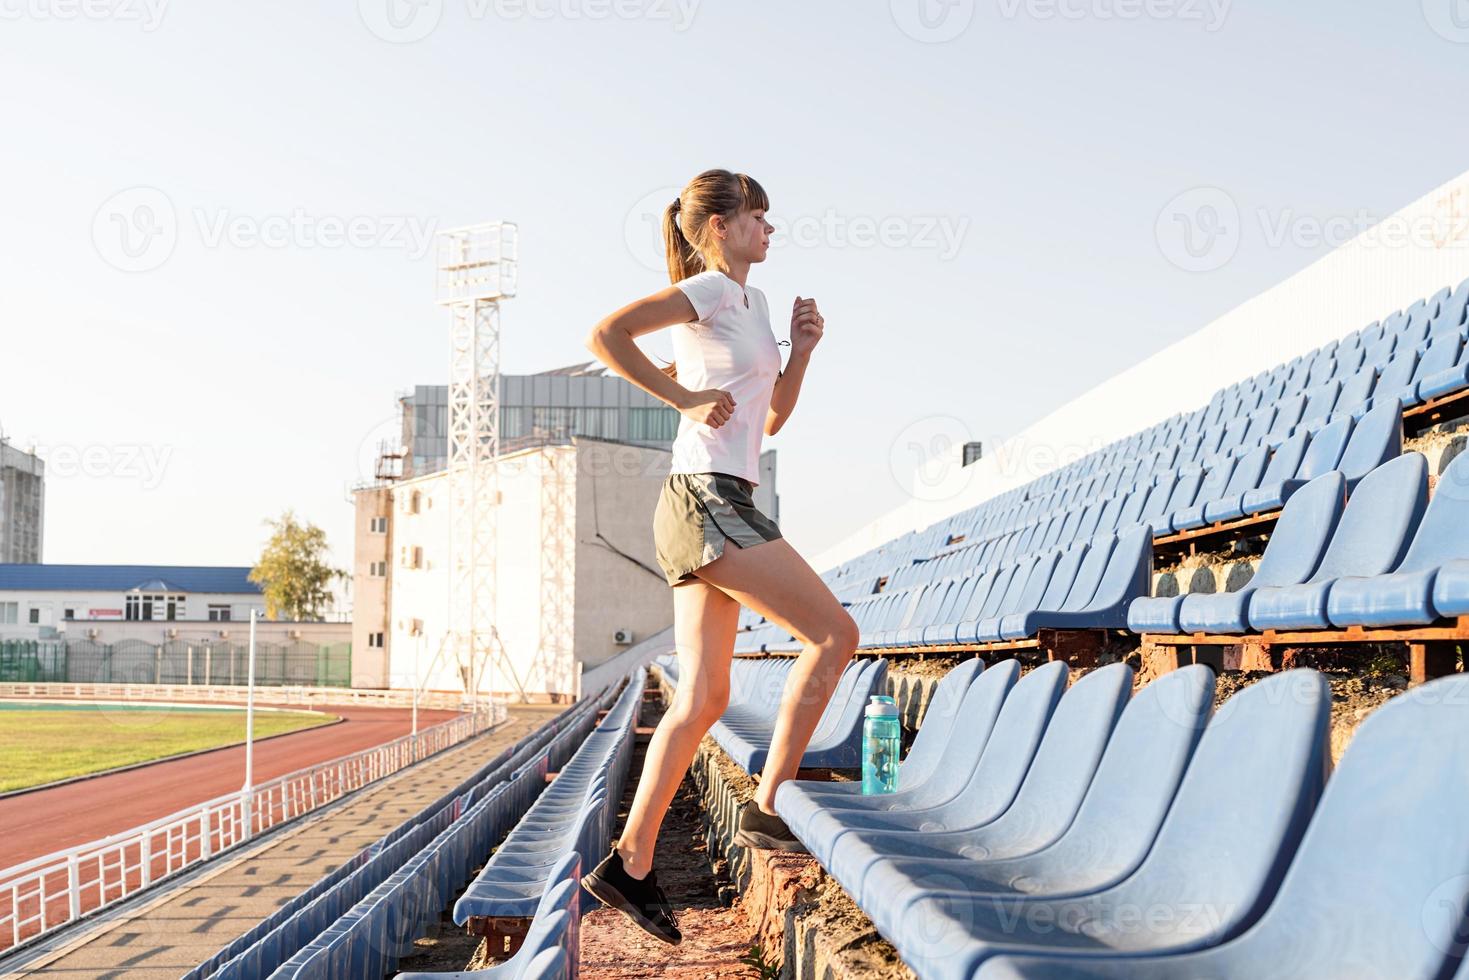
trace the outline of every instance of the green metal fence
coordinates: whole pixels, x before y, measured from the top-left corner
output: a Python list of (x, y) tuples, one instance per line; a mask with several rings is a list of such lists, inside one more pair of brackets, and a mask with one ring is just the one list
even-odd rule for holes
[[(158, 645), (141, 640), (125, 640), (110, 644), (71, 639), (30, 641), (14, 640), (0, 641), (0, 682), (131, 683), (188, 685), (243, 685), (248, 682), (249, 644), (177, 640)], [(351, 677), (351, 643), (322, 645), (300, 641), (282, 644), (256, 643), (256, 684), (266, 686), (350, 687)]]

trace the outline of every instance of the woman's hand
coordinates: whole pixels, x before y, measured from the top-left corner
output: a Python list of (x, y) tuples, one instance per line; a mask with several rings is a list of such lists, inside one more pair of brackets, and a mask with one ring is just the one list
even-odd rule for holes
[(818, 310), (815, 299), (804, 299), (797, 296), (794, 303), (790, 330), (791, 356), (809, 355), (823, 335), (824, 320)]
[(680, 414), (699, 424), (705, 424), (712, 428), (718, 428), (730, 418), (735, 406), (734, 398), (726, 391), (717, 388), (698, 391), (691, 391), (679, 407)]

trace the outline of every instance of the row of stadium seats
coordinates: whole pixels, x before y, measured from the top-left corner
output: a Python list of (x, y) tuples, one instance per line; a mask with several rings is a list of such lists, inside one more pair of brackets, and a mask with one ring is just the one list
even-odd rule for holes
[(1253, 578), (1234, 592), (1136, 599), (1128, 612), (1129, 627), (1139, 633), (1243, 633), (1252, 630), (1317, 630), (1358, 626), (1395, 626), (1431, 623), (1440, 618), (1469, 615), (1469, 455), (1458, 455), (1441, 476), (1430, 503), (1426, 459), (1420, 453), (1409, 453), (1375, 468), (1347, 497), (1344, 479), (1332, 472), (1311, 481), (1287, 502)]
[[(467, 975), (504, 980), (546, 980), (577, 975), (582, 890), (578, 884), (582, 869), (596, 863), (611, 834), (633, 747), (633, 735), (647, 670), (639, 667), (619, 703), (536, 804), (499, 847), (455, 905), (454, 920), (461, 927), (482, 916), (531, 917), (531, 924), (518, 951), (505, 963)], [(448, 975), (412, 972), (399, 977), (425, 980)]]
[[(767, 659), (736, 659), (731, 663), (729, 704), (709, 732), (725, 752), (749, 774), (763, 770), (774, 731), (777, 711), (794, 658), (771, 658)], [(817, 724), (801, 762), (803, 768), (847, 768), (861, 765), (863, 713), (870, 696), (886, 691), (887, 663), (883, 657), (870, 660), (852, 660), (847, 664)], [(654, 660), (670, 684), (676, 687), (680, 678), (677, 657), (670, 653)]]
[(1214, 675), (1205, 665), (1185, 666), (1132, 693), (1132, 671), (1122, 664), (1099, 668), (1066, 687), (1068, 668), (1052, 661), (1021, 678), (1014, 660), (983, 669), (975, 659), (947, 674), (900, 770), (898, 793), (867, 797), (839, 784), (789, 780), (776, 792), (776, 810), (923, 980), (1305, 976), (1433, 977), (1447, 975), (1463, 953), (1463, 915), (1469, 896), (1469, 838), (1453, 831), (1451, 815), (1469, 807), (1469, 771), (1459, 761), (1469, 749), (1469, 677), (1461, 675), (1424, 684), (1378, 708), (1360, 727), (1335, 774), (1328, 779), (1331, 693), (1322, 676), (1307, 668), (1277, 674), (1239, 691), (1213, 714)]
[(496, 805), (501, 817), (513, 823), (530, 805), (545, 784), (531, 772), (561, 767), (594, 727), (597, 712), (611, 705), (618, 692), (614, 686), (591, 694), (498, 755), (455, 788), (364, 851), (354, 860), (346, 862), (186, 975), (185, 980), (239, 980), (267, 976), (429, 845), (443, 830), (498, 787), (503, 795)]
[[(635, 676), (619, 697), (616, 685), (587, 697), (516, 744), (433, 805), (277, 911), (255, 929), (193, 971), (189, 977), (376, 977), (393, 970), (399, 959), (414, 952), (413, 940), (437, 926), (448, 898), (501, 839), (544, 797), (547, 772), (571, 767), (588, 745), (607, 741), (609, 729), (628, 735), (642, 695), (641, 676)], [(569, 977), (574, 970), (564, 941), (560, 956), (548, 948), (540, 960), (529, 954), (517, 959), (516, 971), (501, 976)], [(593, 807), (585, 814), (602, 822), (583, 826), (589, 849), (604, 844), (612, 815)], [(607, 721), (595, 721), (600, 710), (608, 710)], [(554, 933), (554, 940), (567, 940), (565, 929)], [(577, 869), (584, 851), (575, 852)]]
[[(1130, 580), (1121, 567), (1112, 568), (1114, 589), (1097, 598), (1102, 558), (1141, 527), (1155, 542), (1228, 530), (1231, 522), (1261, 522), (1262, 531), (1298, 490), (1327, 473), (1340, 473), (1348, 492), (1377, 467), (1401, 455), (1404, 412), (1421, 403), (1469, 391), (1469, 279), (1347, 336), (1215, 393), (1204, 407), (1166, 420), (922, 530), (905, 534), (842, 564), (823, 576), (863, 627), (863, 646), (871, 649), (952, 644), (1032, 645), (1039, 629), (1130, 629), (1129, 610), (1150, 593), (1147, 571)], [(789, 633), (746, 610), (735, 650), (742, 653), (790, 651), (800, 646)], [(1151, 550), (1138, 563), (1151, 568)]]

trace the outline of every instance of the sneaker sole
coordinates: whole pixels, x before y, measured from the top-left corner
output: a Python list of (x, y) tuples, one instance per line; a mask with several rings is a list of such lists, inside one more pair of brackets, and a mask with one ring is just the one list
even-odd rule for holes
[(776, 850), (791, 853), (809, 853), (809, 849), (798, 839), (785, 839), (773, 837), (761, 832), (744, 829), (739, 829), (734, 836), (734, 843), (744, 847)]
[(650, 935), (670, 945), (680, 945), (682, 936), (675, 938), (666, 934), (631, 903), (613, 885), (590, 873), (580, 878), (580, 883), (583, 888), (603, 903), (624, 913)]

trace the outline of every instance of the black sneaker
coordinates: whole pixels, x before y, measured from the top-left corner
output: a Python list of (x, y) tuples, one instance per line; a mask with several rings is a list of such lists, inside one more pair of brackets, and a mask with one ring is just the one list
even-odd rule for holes
[(768, 849), (798, 853), (809, 853), (808, 848), (794, 835), (781, 817), (764, 813), (753, 799), (744, 804), (740, 812), (737, 831), (733, 842), (745, 847)]
[(652, 870), (642, 879), (636, 879), (626, 872), (620, 854), (614, 846), (608, 856), (591, 871), (580, 878), (580, 884), (597, 899), (625, 914), (648, 933), (669, 944), (678, 945), (682, 938), (666, 896), (656, 880), (656, 871)]

